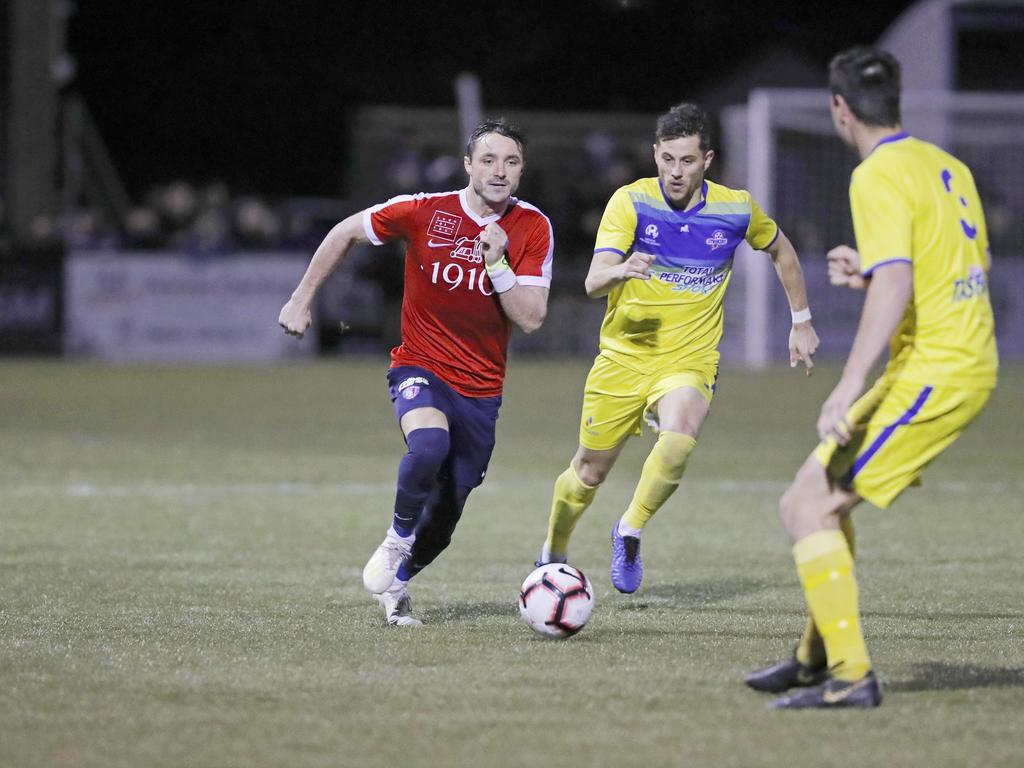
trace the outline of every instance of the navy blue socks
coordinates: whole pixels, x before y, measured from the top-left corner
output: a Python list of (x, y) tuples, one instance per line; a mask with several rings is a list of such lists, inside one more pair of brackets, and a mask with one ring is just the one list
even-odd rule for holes
[(408, 451), (399, 464), (393, 521), (392, 525), (398, 535), (405, 538), (413, 534), (425, 503), (435, 483), (439, 471), (448, 453), (450, 444), (449, 431), (439, 428), (422, 428), (411, 431), (406, 438)]

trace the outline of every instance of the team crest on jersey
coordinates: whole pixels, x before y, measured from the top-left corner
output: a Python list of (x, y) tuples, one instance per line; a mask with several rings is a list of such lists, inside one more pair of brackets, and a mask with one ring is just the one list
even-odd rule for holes
[(728, 240), (722, 230), (716, 230), (711, 234), (713, 235), (705, 240), (706, 244), (710, 246), (712, 251), (727, 244)]
[(427, 234), (432, 238), (436, 238), (450, 243), (454, 242), (463, 217), (442, 211), (435, 211), (430, 224), (427, 230)]

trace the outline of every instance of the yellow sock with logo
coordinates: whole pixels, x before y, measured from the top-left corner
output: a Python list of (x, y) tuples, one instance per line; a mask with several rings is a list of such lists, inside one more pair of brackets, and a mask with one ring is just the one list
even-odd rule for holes
[(621, 520), (630, 528), (641, 530), (650, 519), (675, 491), (684, 473), (688, 457), (697, 443), (692, 436), (676, 432), (662, 431), (644, 464), (641, 475), (632, 500)]
[(580, 480), (573, 466), (571, 464), (555, 481), (552, 504), (549, 520), (549, 527), (545, 550), (556, 556), (564, 556), (567, 551), (570, 537), (578, 521), (593, 499), (598, 486), (588, 486)]
[(844, 533), (838, 530), (818, 531), (803, 538), (794, 545), (793, 552), (799, 575), (813, 620), (824, 641), (828, 662), (834, 678), (846, 681), (859, 680), (870, 670), (871, 666), (861, 629), (858, 608), (858, 591), (853, 572), (853, 560)]
[[(826, 662), (825, 646), (822, 638), (812, 618), (808, 616), (806, 620), (804, 631), (796, 650), (795, 657), (801, 664), (814, 667), (823, 666)], [(850, 515), (845, 515), (840, 518), (840, 528), (845, 537), (852, 558), (855, 558), (855, 529)]]

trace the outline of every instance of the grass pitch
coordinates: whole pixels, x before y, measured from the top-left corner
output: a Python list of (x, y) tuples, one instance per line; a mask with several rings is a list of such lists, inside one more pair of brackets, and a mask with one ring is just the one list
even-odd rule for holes
[(9, 766), (641, 766), (1019, 766), (1024, 764), (1024, 517), (1021, 447), (1024, 370), (1004, 369), (1001, 386), (977, 424), (890, 511), (858, 510), (858, 572), (869, 649), (887, 690), (883, 708), (869, 712), (774, 713), (741, 682), (744, 671), (787, 654), (802, 625), (802, 597), (774, 503), (813, 443), (816, 414), (837, 373), (824, 369), (808, 380), (795, 371), (726, 372), (682, 488), (652, 522), (644, 541), (645, 584), (636, 596), (621, 596), (609, 586), (607, 532), (627, 502), (651, 438), (635, 439), (576, 531), (571, 560), (593, 580), (598, 598), (591, 625), (567, 642), (534, 637), (516, 615), (515, 595), (543, 540), (552, 483), (573, 452), (586, 360), (555, 364), (513, 360), (489, 479), (472, 497), (452, 547), (413, 583), (414, 610), (429, 624), (416, 632), (391, 629), (361, 587), (360, 571), (388, 524), (394, 473), (404, 447), (390, 414), (381, 362), (330, 363), (261, 369), (123, 367), (41, 362), (0, 362), (0, 765)]

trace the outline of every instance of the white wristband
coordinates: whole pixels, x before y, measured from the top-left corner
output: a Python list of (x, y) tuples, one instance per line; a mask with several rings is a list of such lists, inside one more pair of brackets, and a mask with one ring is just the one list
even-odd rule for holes
[(795, 324), (809, 321), (812, 317), (809, 307), (796, 311), (791, 311), (792, 323)]
[(503, 293), (510, 290), (518, 284), (516, 275), (504, 257), (502, 260), (493, 265), (487, 264), (485, 266), (487, 272), (494, 290), (499, 293)]

